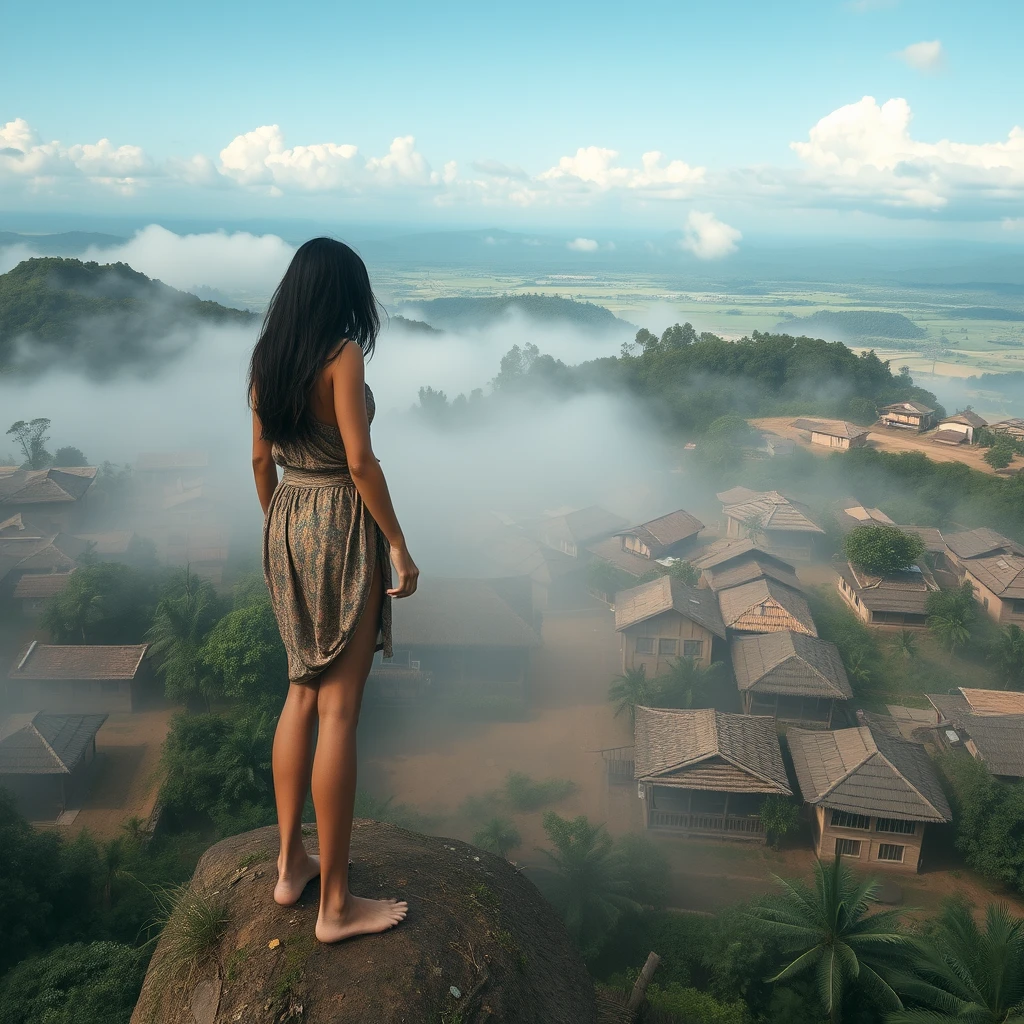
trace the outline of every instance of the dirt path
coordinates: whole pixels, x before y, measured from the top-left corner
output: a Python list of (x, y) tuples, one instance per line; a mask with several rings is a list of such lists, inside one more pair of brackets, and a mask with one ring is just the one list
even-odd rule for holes
[[(967, 445), (952, 447), (931, 441), (928, 434), (922, 435), (900, 430), (872, 427), (868, 436), (868, 446), (881, 451), (894, 452), (923, 452), (930, 460), (938, 462), (959, 462), (981, 472), (1005, 477), (1013, 475), (1024, 466), (1024, 458), (1015, 455), (1010, 466), (1003, 470), (997, 471), (985, 463), (982, 457), (985, 449)], [(821, 445), (812, 444), (807, 438), (807, 433), (792, 426), (794, 417), (753, 418), (750, 422), (757, 428), (792, 440), (808, 450), (825, 456), (833, 450)]]
[(72, 836), (86, 829), (99, 839), (110, 839), (116, 837), (125, 821), (135, 816), (145, 821), (153, 811), (160, 786), (160, 757), (173, 709), (161, 709), (110, 715), (97, 736), (97, 760), (88, 794), (72, 823), (61, 827), (62, 832)]

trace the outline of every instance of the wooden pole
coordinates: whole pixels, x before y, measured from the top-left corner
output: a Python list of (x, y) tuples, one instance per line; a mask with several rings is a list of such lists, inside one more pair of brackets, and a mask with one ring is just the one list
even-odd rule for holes
[(647, 988), (660, 962), (660, 957), (655, 953), (651, 951), (635, 983), (627, 1003), (627, 1011), (634, 1019), (639, 1008), (644, 999)]

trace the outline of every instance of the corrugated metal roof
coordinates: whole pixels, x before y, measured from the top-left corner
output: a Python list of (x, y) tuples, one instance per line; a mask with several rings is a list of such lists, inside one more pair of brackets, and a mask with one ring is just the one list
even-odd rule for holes
[(627, 590), (618, 592), (615, 597), (615, 628), (620, 631), (662, 613), (673, 610), (704, 627), (719, 637), (725, 638), (725, 627), (715, 596), (710, 590), (687, 586), (665, 574), (658, 579)]
[(791, 794), (774, 722), (771, 718), (722, 713), (712, 709), (684, 710), (637, 707), (636, 712), (635, 741), (635, 775), (636, 779), (663, 785), (678, 785), (687, 788), (732, 792), (747, 792)]
[(738, 688), (743, 691), (844, 699), (852, 698), (852, 690), (837, 647), (833, 643), (790, 630), (785, 630), (754, 636), (733, 637), (730, 643), (730, 653)]
[(951, 820), (951, 812), (932, 764), (921, 747), (867, 726), (826, 732), (790, 728), (786, 735), (803, 799), (809, 803), (856, 813), (921, 821), (941, 822)]

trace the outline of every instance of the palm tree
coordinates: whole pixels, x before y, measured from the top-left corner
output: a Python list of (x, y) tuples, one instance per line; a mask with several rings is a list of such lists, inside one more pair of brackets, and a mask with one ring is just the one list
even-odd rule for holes
[(989, 651), (989, 657), (995, 664), (1006, 687), (1015, 687), (1024, 683), (1024, 631), (1019, 626), (1011, 624), (999, 632), (998, 638), (993, 641)]
[(872, 679), (871, 671), (868, 666), (865, 652), (861, 650), (849, 653), (844, 660), (847, 675), (862, 689), (870, 686)]
[(521, 835), (513, 823), (507, 819), (499, 817), (493, 817), (484, 824), (475, 834), (473, 838), (473, 845), (507, 859), (509, 852), (521, 844)]
[(271, 792), (271, 752), (274, 724), (270, 715), (265, 712), (243, 717), (235, 722), (217, 754), (221, 775), (221, 794), (230, 801), (236, 802), (249, 801), (255, 802)]
[(956, 607), (951, 607), (942, 613), (929, 616), (926, 623), (942, 645), (948, 650), (950, 664), (956, 650), (967, 644), (971, 636), (970, 625), (971, 617), (961, 609)]
[(912, 630), (904, 629), (893, 635), (891, 639), (891, 646), (895, 654), (907, 661), (915, 659), (918, 653), (917, 644), (917, 639)]
[(693, 657), (684, 657), (675, 660), (667, 673), (658, 679), (658, 688), (653, 700), (655, 706), (661, 707), (687, 709), (705, 707), (709, 699), (709, 692), (721, 677), (722, 665), (719, 661), (706, 667), (698, 665)]
[(543, 826), (554, 850), (541, 849), (554, 869), (550, 895), (553, 903), (560, 911), (570, 935), (586, 951), (595, 951), (624, 912), (641, 908), (628, 895), (630, 885), (621, 868), (621, 862), (613, 855), (613, 840), (602, 824), (593, 824), (583, 815), (568, 820), (549, 810), (544, 816)]
[(609, 690), (609, 700), (615, 704), (615, 717), (628, 710), (631, 726), (635, 726), (636, 707), (647, 706), (652, 698), (653, 690), (651, 683), (647, 678), (645, 666), (641, 664), (638, 668), (629, 668), (613, 680)]
[(913, 939), (898, 930), (898, 910), (874, 911), (879, 884), (872, 879), (857, 881), (837, 856), (832, 864), (816, 863), (814, 886), (800, 880), (775, 879), (784, 890), (755, 906), (752, 913), (786, 963), (770, 981), (783, 981), (809, 971), (813, 973), (822, 1005), (833, 1024), (839, 1021), (844, 997), (856, 984), (888, 1010), (902, 1010), (902, 1003), (893, 985), (903, 980), (903, 969), (913, 947)]
[(164, 679), (166, 695), (173, 700), (187, 700), (199, 697), (208, 711), (213, 688), (213, 679), (199, 652), (216, 616), (216, 596), (211, 585), (186, 569), (174, 578), (157, 607), (152, 626), (147, 633), (153, 654), (160, 659), (157, 671)]
[(990, 904), (987, 908), (984, 931), (979, 927), (968, 904), (961, 901), (952, 901), (946, 904), (934, 930), (923, 943), (913, 965), (924, 986), (918, 991), (907, 991), (928, 1008), (898, 1010), (886, 1019), (893, 1024), (927, 1024), (949, 1021), (961, 1024), (1024, 1024), (1024, 918), (1015, 918), (1006, 906)]

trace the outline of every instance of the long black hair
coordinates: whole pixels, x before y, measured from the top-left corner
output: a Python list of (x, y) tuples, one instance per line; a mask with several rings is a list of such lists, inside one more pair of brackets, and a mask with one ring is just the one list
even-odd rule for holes
[(346, 244), (323, 236), (306, 241), (296, 252), (270, 302), (250, 362), (247, 391), (261, 421), (264, 439), (275, 443), (308, 439), (314, 427), (310, 401), (316, 381), (327, 360), (339, 351), (344, 340), (358, 344), (367, 359), (372, 355), (380, 325), (378, 307), (365, 265), (357, 253)]

